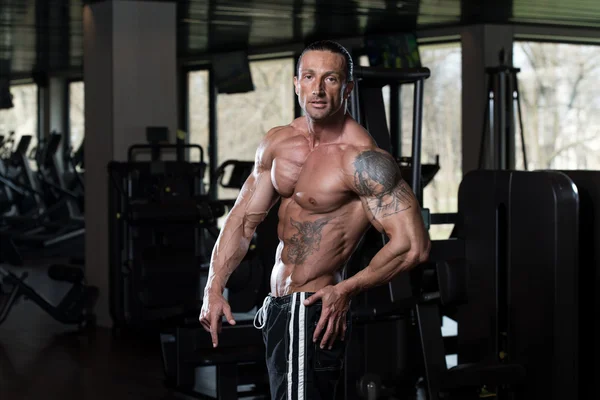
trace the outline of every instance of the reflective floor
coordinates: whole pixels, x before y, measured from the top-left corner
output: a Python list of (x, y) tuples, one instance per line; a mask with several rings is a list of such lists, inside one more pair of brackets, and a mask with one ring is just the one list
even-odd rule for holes
[[(174, 398), (163, 385), (163, 374), (159, 347), (143, 343), (133, 338), (115, 338), (108, 329), (99, 328), (87, 334), (73, 333), (73, 328), (69, 328), (56, 322), (36, 305), (28, 301), (22, 301), (15, 306), (5, 322), (0, 327), (0, 400), (65, 400), (74, 399), (89, 400), (102, 399), (119, 400), (123, 399), (134, 400), (140, 399), (153, 400)], [(54, 282), (43, 278), (44, 269), (33, 269), (27, 282), (52, 302), (61, 297), (68, 288), (65, 284)]]

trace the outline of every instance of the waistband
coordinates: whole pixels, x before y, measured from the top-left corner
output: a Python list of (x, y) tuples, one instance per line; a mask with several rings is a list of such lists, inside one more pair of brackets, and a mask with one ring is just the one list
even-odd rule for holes
[(273, 296), (272, 294), (268, 294), (269, 301), (270, 303), (274, 303), (279, 305), (283, 305), (290, 304), (292, 301), (295, 294), (296, 296), (297, 302), (301, 294), (303, 293), (306, 295), (305, 298), (309, 298), (311, 296), (315, 294), (315, 292), (295, 292), (297, 293), (294, 293), (282, 296)]
[(261, 307), (257, 311), (254, 318), (254, 324), (255, 328), (260, 329), (264, 328), (267, 319), (268, 309), (272, 304), (278, 308), (285, 308), (291, 305), (295, 298), (296, 303), (294, 304), (298, 304), (303, 294), (305, 299), (313, 295), (316, 292), (297, 292), (288, 295), (280, 296), (273, 296), (272, 294), (268, 294), (265, 298)]

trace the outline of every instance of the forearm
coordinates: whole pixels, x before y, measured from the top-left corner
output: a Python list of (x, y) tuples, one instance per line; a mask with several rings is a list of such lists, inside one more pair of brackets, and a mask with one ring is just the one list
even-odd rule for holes
[(232, 213), (226, 221), (213, 249), (207, 283), (204, 292), (215, 291), (222, 293), (229, 278), (247, 254), (250, 242), (256, 227), (255, 225), (249, 226), (247, 218)]
[(390, 282), (394, 276), (415, 266), (418, 262), (419, 258), (410, 247), (399, 248), (391, 242), (388, 242), (372, 259), (369, 265), (351, 277), (335, 285), (345, 293), (351, 297), (369, 289)]

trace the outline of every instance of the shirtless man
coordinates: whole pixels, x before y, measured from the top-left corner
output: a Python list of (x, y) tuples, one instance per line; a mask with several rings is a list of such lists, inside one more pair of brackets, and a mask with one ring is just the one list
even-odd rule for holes
[[(212, 334), (213, 346), (217, 347), (222, 315), (231, 324), (235, 324), (229, 305), (223, 295), (227, 280), (246, 254), (252, 236), (273, 205), (281, 198), (277, 234), (280, 240), (271, 277), (271, 292), (257, 314), (258, 328), (263, 329), (272, 400), (312, 399), (333, 400), (341, 373), (350, 320), (348, 315), (351, 298), (361, 292), (388, 282), (396, 275), (424, 262), (428, 256), (430, 241), (421, 216), (420, 206), (391, 155), (379, 148), (368, 132), (347, 113), (347, 100), (353, 87), (352, 60), (347, 50), (335, 42), (323, 41), (308, 46), (300, 57), (294, 82), (296, 94), (305, 114), (288, 125), (271, 129), (257, 149), (253, 173), (249, 176), (225, 222), (213, 251), (200, 319), (204, 328)], [(343, 269), (370, 224), (387, 235), (389, 240), (364, 269), (347, 279), (341, 280)]]

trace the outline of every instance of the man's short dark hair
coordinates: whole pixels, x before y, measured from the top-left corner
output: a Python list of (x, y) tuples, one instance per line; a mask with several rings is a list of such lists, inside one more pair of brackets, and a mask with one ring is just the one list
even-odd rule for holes
[(306, 47), (298, 58), (297, 67), (296, 69), (299, 75), (299, 70), (302, 58), (305, 53), (309, 51), (328, 51), (333, 53), (338, 54), (343, 56), (345, 60), (345, 66), (346, 82), (353, 81), (353, 63), (352, 58), (350, 54), (346, 48), (340, 44), (334, 41), (328, 40), (320, 40), (322, 41), (317, 41), (310, 44)]

